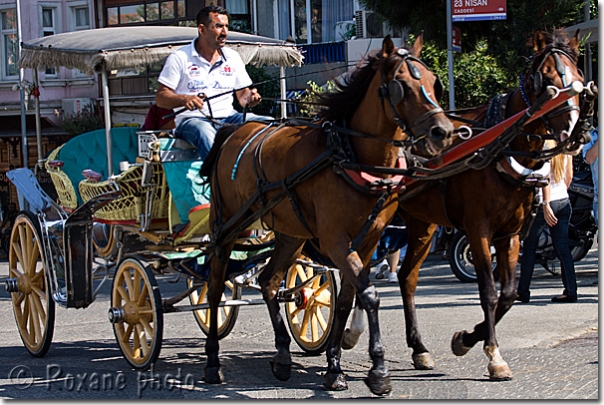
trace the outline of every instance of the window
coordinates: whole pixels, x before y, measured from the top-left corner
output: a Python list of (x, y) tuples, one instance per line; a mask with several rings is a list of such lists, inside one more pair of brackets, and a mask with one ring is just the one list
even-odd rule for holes
[[(52, 8), (42, 8), (42, 32), (44, 37), (54, 35), (57, 33), (56, 28), (56, 19), (55, 17), (56, 13), (56, 9)], [(45, 73), (45, 77), (56, 76), (56, 68), (46, 68)]]
[(18, 79), (18, 41), (17, 32), (16, 9), (11, 9), (0, 12), (0, 24), (1, 42), (0, 47), (2, 51), (2, 55), (1, 78), (4, 80)]
[[(90, 24), (90, 7), (87, 1), (76, 1), (68, 3), (68, 26), (70, 31), (74, 31), (90, 29), (92, 28)], [(73, 76), (76, 78), (84, 78), (91, 77), (81, 72), (79, 69), (73, 69)]]
[(112, 6), (106, 8), (107, 26), (135, 24), (154, 24), (152, 25), (162, 24), (192, 26), (196, 26), (196, 24), (186, 20), (185, 0), (166, 0), (162, 1), (154, 0), (149, 1), (142, 1), (120, 6)]
[[(354, 12), (354, 7), (353, 2), (346, 0), (293, 0), (293, 13), (289, 14), (290, 20), (293, 19), (294, 37), (297, 43), (304, 44), (339, 41), (336, 37), (336, 28), (338, 23), (352, 19)], [(280, 21), (279, 34), (280, 39), (286, 39), (290, 33), (289, 24)], [(289, 10), (289, 0), (279, 0), (279, 10)]]

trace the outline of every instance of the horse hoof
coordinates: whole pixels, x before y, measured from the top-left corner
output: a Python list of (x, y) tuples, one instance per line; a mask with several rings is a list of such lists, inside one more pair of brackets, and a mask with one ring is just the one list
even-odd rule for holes
[(344, 350), (349, 350), (355, 347), (359, 340), (360, 336), (360, 334), (353, 334), (350, 328), (346, 328), (344, 332), (343, 339), (342, 338), (341, 348)]
[(392, 390), (390, 375), (388, 372), (380, 372), (376, 370), (370, 370), (367, 377), (364, 380), (365, 383), (369, 388), (373, 394), (380, 396), (384, 396), (390, 393)]
[(502, 381), (513, 380), (513, 374), (511, 370), (507, 364), (503, 364), (493, 365), (489, 364), (488, 368), (489, 376), (490, 380)]
[(412, 355), (413, 364), (416, 370), (433, 370), (435, 367), (435, 363), (431, 356), (429, 352), (417, 354)]
[(291, 370), (292, 366), (291, 363), (287, 364), (279, 362), (275, 360), (271, 360), (273, 361), (269, 361), (273, 375), (280, 381), (286, 381), (290, 379), (291, 375)]
[(342, 373), (336, 374), (326, 373), (324, 385), (327, 390), (332, 391), (341, 391), (348, 390), (348, 385), (346, 381), (345, 375)]
[(459, 331), (461, 332), (456, 332), (453, 336), (451, 343), (451, 348), (453, 352), (456, 356), (462, 356), (466, 354), (471, 348), (472, 347), (468, 347), (464, 346), (463, 341), (463, 334), (467, 331)]
[(204, 371), (205, 373), (204, 381), (209, 384), (220, 384), (224, 382), (224, 377), (222, 373), (221, 368), (220, 366), (216, 367), (205, 367)]

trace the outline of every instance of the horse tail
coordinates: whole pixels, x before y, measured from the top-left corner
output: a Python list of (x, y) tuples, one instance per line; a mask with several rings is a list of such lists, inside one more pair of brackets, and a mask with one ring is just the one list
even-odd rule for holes
[(242, 124), (225, 124), (219, 128), (215, 135), (215, 139), (213, 145), (204, 161), (200, 170), (200, 175), (209, 179), (212, 172), (215, 164), (218, 159), (219, 153), (222, 146), (226, 141)]

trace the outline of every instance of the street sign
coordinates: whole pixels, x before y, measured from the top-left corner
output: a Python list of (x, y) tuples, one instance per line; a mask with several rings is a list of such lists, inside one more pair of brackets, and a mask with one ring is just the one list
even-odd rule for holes
[(452, 7), (452, 22), (461, 22), (487, 20), (501, 20), (506, 19), (506, 0), (453, 0)]
[(461, 31), (459, 27), (452, 27), (452, 44), (451, 44), (453, 51), (457, 52), (461, 52), (462, 51), (461, 44)]

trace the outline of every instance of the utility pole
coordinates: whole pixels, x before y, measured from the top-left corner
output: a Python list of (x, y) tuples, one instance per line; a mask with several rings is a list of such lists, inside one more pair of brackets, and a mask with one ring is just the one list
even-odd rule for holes
[(446, 21), (447, 37), (447, 44), (448, 66), (449, 90), (449, 110), (455, 110), (454, 76), (453, 61), (452, 36), (452, 7), (451, 0), (446, 0), (446, 15), (447, 23)]
[[(28, 148), (26, 126), (25, 92), (24, 83), (24, 69), (19, 67), (19, 83), (21, 107), (21, 124), (22, 146), (22, 151), (23, 167), (28, 169)], [(21, 25), (21, 21), (20, 0), (16, 0), (17, 31), (18, 47), (18, 58), (21, 59), (22, 48), (21, 44), (23, 40)]]

